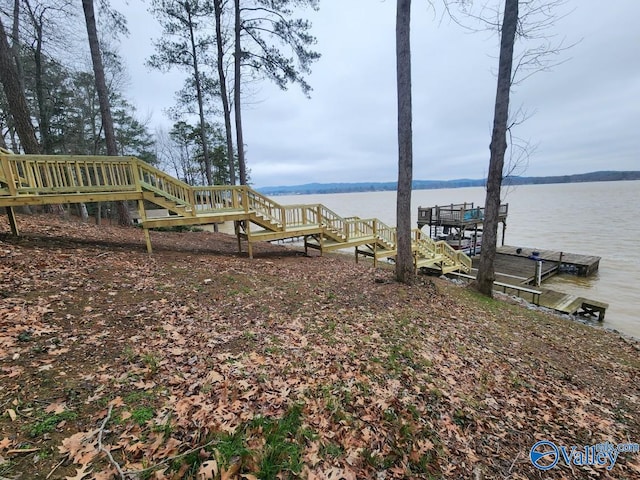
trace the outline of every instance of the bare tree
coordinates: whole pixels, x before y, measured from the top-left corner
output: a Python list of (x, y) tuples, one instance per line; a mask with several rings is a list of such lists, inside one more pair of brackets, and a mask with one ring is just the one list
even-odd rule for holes
[(235, 16), (234, 29), (234, 41), (235, 45), (234, 52), (234, 111), (236, 139), (236, 144), (238, 159), (240, 182), (243, 185), (247, 183), (246, 166), (242, 123), (241, 104), (241, 68), (242, 58), (241, 35), (241, 15), (240, 0), (234, 0), (234, 12)]
[[(286, 90), (288, 83), (295, 83), (301, 86), (304, 93), (308, 95), (311, 89), (303, 75), (310, 73), (311, 64), (320, 58), (320, 54), (310, 49), (317, 39), (308, 33), (312, 25), (306, 20), (293, 18), (294, 11), (292, 7), (305, 7), (318, 8), (318, 0), (234, 0), (234, 39), (235, 43), (234, 54), (234, 98), (236, 141), (240, 179), (241, 184), (247, 184), (247, 173), (244, 148), (241, 107), (241, 76), (244, 69), (249, 69), (254, 76), (265, 77), (275, 82), (281, 88)], [(287, 57), (279, 47), (283, 47), (291, 53), (292, 57)]]
[[(207, 32), (207, 23), (213, 14), (213, 6), (210, 0), (153, 0), (151, 10), (162, 26), (163, 31), (160, 39), (155, 43), (156, 53), (149, 58), (148, 65), (163, 71), (175, 67), (182, 68), (189, 72), (189, 76), (177, 99), (186, 107), (196, 103), (199, 122), (199, 134), (207, 184), (213, 185), (211, 154), (209, 150), (210, 139), (207, 132), (205, 115), (212, 109), (207, 107), (207, 96), (218, 95), (218, 85), (208, 73), (207, 66), (211, 62), (207, 53), (213, 42), (213, 37)], [(176, 119), (180, 118), (182, 114), (176, 113)], [(195, 89), (195, 98), (192, 94)]]
[[(30, 30), (24, 40), (32, 44), (28, 47), (33, 63), (33, 69), (34, 91), (37, 108), (38, 131), (43, 154), (52, 154), (54, 149), (51, 128), (51, 121), (54, 114), (54, 100), (49, 90), (51, 81), (55, 76), (49, 71), (49, 67), (52, 63), (46, 50), (51, 48), (55, 49), (54, 43), (61, 49), (68, 43), (64, 36), (66, 23), (74, 14), (66, 0), (47, 1), (31, 0), (22, 0), (27, 18), (27, 23)], [(17, 61), (19, 68), (22, 61)]]
[(34, 127), (31, 122), (31, 118), (27, 102), (21, 85), (20, 78), (14, 58), (12, 50), (9, 44), (2, 20), (0, 18), (0, 77), (8, 104), (21, 145), (25, 153), (32, 154), (36, 154), (40, 152), (40, 147), (37, 140)]
[(230, 106), (227, 88), (227, 80), (224, 65), (224, 44), (222, 32), (222, 0), (213, 0), (214, 4), (217, 57), (217, 67), (220, 85), (220, 94), (222, 102), (225, 127), (225, 136), (228, 162), (229, 166), (230, 182), (233, 186), (236, 182), (233, 139), (232, 138), (231, 115)]
[[(99, 43), (94, 9), (93, 0), (82, 0), (84, 14), (94, 73), (97, 94), (99, 100), (102, 122), (106, 143), (107, 154), (111, 156), (118, 156), (118, 151), (117, 142), (114, 129), (113, 119), (111, 113), (108, 90), (105, 78), (104, 68)], [(122, 225), (129, 225), (133, 222), (126, 202), (115, 202), (118, 214), (118, 222)]]
[(486, 190), (485, 213), (483, 232), (483, 244), (476, 282), (476, 288), (485, 295), (492, 296), (495, 273), (494, 263), (496, 254), (497, 235), (501, 187), (503, 178), (503, 170), (505, 154), (507, 146), (507, 136), (510, 94), (512, 82), (512, 71), (514, 46), (518, 24), (519, 0), (506, 0), (502, 26), (498, 76), (492, 136), (490, 147), (490, 159)]
[(20, 12), (21, 0), (14, 0), (13, 18), (12, 27), (12, 51), (16, 65), (18, 76), (21, 83), (22, 88), (24, 91), (23, 78), (23, 74), (21, 62), (20, 57), (20, 42), (19, 38), (20, 26)]
[[(506, 0), (500, 22), (500, 11), (483, 2), (477, 15), (466, 8), (473, 5), (469, 0), (451, 0), (451, 4), (457, 3), (465, 7), (465, 14), (479, 21), (486, 29), (499, 31), (501, 35), (497, 86), (490, 154), (490, 161), (486, 187), (485, 212), (483, 232), (483, 244), (476, 283), (476, 288), (485, 295), (491, 296), (495, 273), (494, 264), (496, 252), (498, 217), (502, 186), (507, 177), (523, 170), (536, 147), (528, 141), (514, 137), (512, 129), (526, 120), (530, 116), (519, 107), (512, 115), (509, 110), (511, 89), (537, 72), (548, 71), (565, 61), (559, 55), (574, 45), (565, 45), (564, 39), (557, 41), (548, 31), (562, 15), (557, 14), (567, 0)], [(518, 39), (524, 40), (518, 50), (516, 43)], [(510, 152), (505, 166), (505, 158), (508, 148)]]
[(411, 227), (412, 159), (412, 111), (411, 78), (410, 29), (410, 20), (411, 0), (397, 0), (396, 32), (397, 90), (398, 114), (398, 173), (397, 196), (397, 249), (395, 273), (397, 282), (412, 283), (414, 278), (415, 270), (412, 252)]

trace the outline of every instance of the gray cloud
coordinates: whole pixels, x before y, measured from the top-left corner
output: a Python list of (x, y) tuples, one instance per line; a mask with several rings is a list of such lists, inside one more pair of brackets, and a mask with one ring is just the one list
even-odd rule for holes
[[(244, 110), (245, 136), (253, 182), (258, 186), (315, 182), (370, 181), (393, 181), (397, 175), (395, 65), (395, 2), (364, 0), (322, 0), (320, 13), (309, 13), (322, 57), (308, 80), (314, 89), (308, 101), (294, 85), (285, 93), (266, 83), (255, 89)], [(559, 58), (567, 60), (549, 72), (537, 73), (513, 90), (512, 112), (521, 106), (533, 116), (513, 130), (515, 135), (538, 145), (528, 164), (526, 175), (554, 175), (609, 169), (640, 169), (640, 137), (637, 133), (640, 116), (640, 59), (638, 55), (640, 3), (635, 0), (621, 0), (605, 7), (599, 0), (580, 0), (570, 14), (558, 22), (554, 39), (566, 38), (567, 45), (582, 40)], [(414, 2), (412, 26), (414, 133), (414, 179), (482, 178), (488, 165), (497, 61), (498, 37), (485, 33), (468, 34), (447, 20), (441, 21), (426, 9), (427, 2)], [(141, 65), (152, 50), (150, 39), (157, 34), (151, 17), (135, 5), (121, 7), (127, 16), (136, 11), (137, 17), (129, 19), (133, 35), (123, 45), (122, 54), (127, 60), (132, 80), (131, 96), (141, 112), (152, 112), (154, 122), (168, 124), (161, 111), (173, 104), (174, 91), (181, 86), (180, 74), (163, 75), (149, 71)]]

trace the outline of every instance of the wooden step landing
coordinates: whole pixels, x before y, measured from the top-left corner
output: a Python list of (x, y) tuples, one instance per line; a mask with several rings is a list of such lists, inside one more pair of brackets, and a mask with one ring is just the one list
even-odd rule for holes
[[(342, 242), (328, 239), (323, 239), (321, 246), (322, 250), (328, 251), (344, 249), (373, 244), (377, 243), (378, 241), (376, 237), (370, 236), (372, 237), (359, 237), (354, 239), (350, 239)], [(314, 239), (309, 239), (307, 243), (312, 248), (320, 248), (320, 244)], [(381, 246), (378, 251), (382, 251), (384, 250)]]
[(251, 230), (249, 234), (250, 235), (242, 234), (243, 237), (249, 237), (252, 242), (259, 241), (270, 241), (301, 237), (308, 235), (320, 234), (322, 231), (322, 227), (318, 225), (306, 225), (308, 226), (291, 227), (286, 230), (280, 231), (274, 231), (265, 229), (263, 230)]
[(606, 303), (593, 300), (578, 296), (555, 291), (545, 288), (541, 288), (542, 293), (540, 296), (539, 305), (553, 309), (559, 312), (571, 315), (576, 315), (589, 317), (592, 316), (596, 318), (600, 321), (604, 320), (606, 309), (610, 306)]
[(174, 226), (202, 225), (220, 223), (228, 221), (245, 220), (247, 215), (243, 210), (228, 210), (223, 212), (213, 213), (199, 213), (195, 216), (185, 216), (171, 215), (167, 217), (157, 218), (149, 218), (142, 224), (146, 228), (169, 227)]

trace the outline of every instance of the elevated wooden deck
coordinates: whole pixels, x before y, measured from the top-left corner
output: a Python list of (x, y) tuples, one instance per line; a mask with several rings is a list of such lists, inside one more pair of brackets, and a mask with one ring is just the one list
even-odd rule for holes
[[(423, 207), (418, 207), (418, 216), (417, 225), (419, 230), (425, 226), (429, 226), (429, 237), (441, 240), (447, 240), (458, 239), (458, 248), (460, 248), (464, 238), (467, 237), (467, 232), (472, 232), (473, 244), (473, 250), (475, 251), (477, 240), (481, 234), (485, 216), (485, 207), (475, 206), (472, 201), (459, 204), (452, 204), (443, 206)], [(500, 204), (498, 214), (498, 221), (502, 223), (502, 232), (501, 245), (505, 243), (506, 221), (508, 214), (508, 204)]]
[[(444, 226), (455, 227), (472, 226), (483, 223), (485, 214), (483, 207), (475, 206), (473, 202), (468, 202), (460, 204), (453, 204), (441, 206), (425, 207), (418, 207), (418, 229), (426, 225), (431, 226)], [(499, 221), (504, 222), (508, 215), (508, 204), (502, 204), (499, 208)]]
[[(249, 257), (255, 242), (305, 237), (305, 248), (318, 248), (321, 252), (354, 247), (357, 254), (373, 256), (374, 264), (381, 258), (396, 257), (396, 230), (377, 219), (362, 219), (358, 217), (342, 217), (321, 204), (281, 205), (247, 186), (191, 186), (134, 157), (15, 155), (0, 148), (0, 207), (6, 207), (13, 234), (19, 234), (13, 210), (15, 206), (117, 201), (136, 201), (148, 251), (152, 251), (149, 228), (210, 224), (228, 221), (235, 221), (239, 251), (243, 250), (241, 240), (247, 240)], [(455, 251), (444, 242), (436, 242), (414, 229), (412, 245), (416, 268), (427, 266), (443, 273), (458, 270), (468, 272), (471, 268), (471, 259), (461, 252)], [(147, 210), (166, 209), (168, 216), (147, 215)]]

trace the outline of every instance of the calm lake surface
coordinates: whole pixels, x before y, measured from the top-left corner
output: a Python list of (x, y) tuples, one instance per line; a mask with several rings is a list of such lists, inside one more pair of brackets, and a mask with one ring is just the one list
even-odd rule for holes
[[(623, 181), (544, 185), (532, 185), (513, 187), (503, 193), (503, 203), (509, 203), (505, 244), (540, 249), (548, 249), (602, 257), (598, 274), (587, 278), (564, 274), (553, 277), (544, 284), (553, 289), (609, 303), (604, 325), (640, 339), (640, 188), (640, 181)], [(342, 216), (376, 217), (390, 225), (395, 225), (395, 191), (339, 194), (280, 196), (273, 198), (281, 204), (322, 203)], [(415, 190), (412, 197), (412, 223), (417, 226), (417, 208), (454, 203), (472, 202), (484, 207), (484, 187), (430, 190)]]

